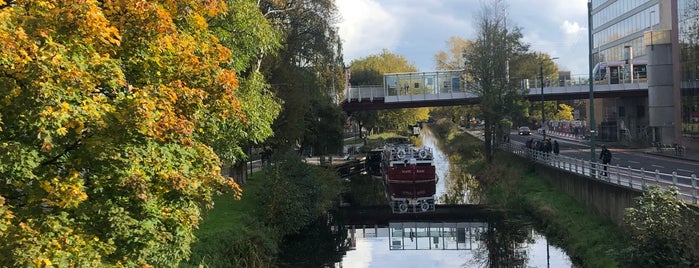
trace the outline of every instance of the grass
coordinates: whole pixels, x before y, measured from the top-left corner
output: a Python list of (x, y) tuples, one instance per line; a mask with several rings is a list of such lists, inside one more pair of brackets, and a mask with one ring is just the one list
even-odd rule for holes
[(626, 239), (616, 225), (596, 215), (573, 198), (555, 189), (536, 174), (530, 173), (519, 180), (517, 186), (520, 191), (522, 208), (539, 221), (545, 228), (545, 234), (554, 237), (564, 245), (570, 255), (579, 260), (587, 267), (616, 267), (620, 265), (616, 253), (620, 252), (627, 247)]
[[(259, 185), (257, 182), (261, 173), (253, 173), (245, 185), (243, 195), (240, 200), (234, 200), (231, 194), (225, 194), (214, 197), (214, 207), (203, 216), (203, 220), (195, 234), (198, 241), (191, 246), (192, 253), (189, 261), (180, 265), (182, 267), (230, 267), (243, 266), (232, 257), (232, 251), (252, 252), (249, 254), (258, 254), (266, 249), (273, 250), (275, 238), (267, 232), (265, 228), (256, 222), (254, 213), (256, 209), (254, 200), (245, 194)], [(268, 257), (262, 256), (256, 257), (254, 256), (250, 259), (257, 259), (261, 264), (269, 261)], [(261, 249), (256, 245), (264, 245)]]

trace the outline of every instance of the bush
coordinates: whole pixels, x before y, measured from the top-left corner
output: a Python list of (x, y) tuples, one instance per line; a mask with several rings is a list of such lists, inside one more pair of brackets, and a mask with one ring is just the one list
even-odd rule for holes
[(331, 169), (325, 169), (321, 167), (309, 165), (301, 161), (300, 157), (292, 151), (276, 157), (275, 164), (267, 167), (261, 172), (264, 179), (260, 182), (262, 187), (258, 187), (251, 193), (258, 207), (258, 217), (265, 225), (276, 231), (282, 236), (296, 233), (305, 226), (311, 223), (331, 208), (342, 189), (341, 178)]
[(192, 247), (191, 258), (182, 267), (277, 267), (278, 248), (284, 236), (297, 233), (320, 218), (333, 206), (342, 186), (340, 178), (334, 171), (304, 163), (298, 155), (290, 152), (272, 158), (275, 164), (264, 168), (262, 172), (255, 173), (245, 186), (242, 199), (238, 201), (222, 196), (217, 197), (214, 209), (209, 214), (196, 233), (198, 240)]
[(657, 186), (650, 186), (644, 192), (642, 196), (637, 198), (635, 206), (626, 210), (624, 221), (631, 238), (632, 242), (625, 255), (629, 258), (626, 261), (629, 266), (636, 267), (699, 267), (699, 254), (696, 249), (696, 244), (699, 239), (697, 232), (697, 214), (689, 209), (683, 200), (679, 198), (678, 188), (672, 187), (665, 190)]

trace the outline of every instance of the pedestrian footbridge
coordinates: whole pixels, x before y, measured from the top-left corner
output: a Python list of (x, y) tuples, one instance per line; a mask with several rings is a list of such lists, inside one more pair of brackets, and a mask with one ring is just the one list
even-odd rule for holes
[[(471, 90), (471, 84), (465, 82), (463, 69), (454, 71), (445, 71), (385, 74), (383, 85), (350, 86), (345, 89), (345, 98), (342, 104), (343, 110), (350, 112), (366, 110), (447, 106), (478, 104), (481, 98)], [(546, 100), (558, 100), (589, 99), (589, 86), (587, 78), (580, 77), (558, 81), (550, 79), (544, 81), (555, 81), (553, 82), (544, 82), (543, 94), (540, 79), (520, 79), (520, 85), (526, 99), (540, 101), (542, 97)], [(646, 81), (630, 83), (608, 84), (594, 84), (594, 98), (625, 97), (642, 97), (648, 95), (648, 86)]]

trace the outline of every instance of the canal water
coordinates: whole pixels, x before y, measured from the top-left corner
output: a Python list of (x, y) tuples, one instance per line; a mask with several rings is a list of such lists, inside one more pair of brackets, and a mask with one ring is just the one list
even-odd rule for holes
[[(446, 223), (442, 222), (411, 222), (391, 223), (389, 227), (356, 226), (348, 227), (346, 231), (350, 242), (346, 252), (340, 261), (335, 263), (335, 267), (573, 267), (569, 256), (558, 247), (551, 245), (546, 237), (537, 232), (531, 223), (506, 221), (494, 222), (479, 222), (459, 221)], [(454, 203), (465, 204), (474, 203), (466, 187), (455, 187), (455, 185), (469, 185), (462, 180), (469, 180), (471, 176), (462, 172), (458, 167), (449, 163), (449, 157), (440, 150), (437, 139), (427, 131), (422, 133), (423, 145), (432, 148), (437, 172), (440, 179), (437, 186), (438, 203)], [(451, 198), (442, 198), (448, 193)]]

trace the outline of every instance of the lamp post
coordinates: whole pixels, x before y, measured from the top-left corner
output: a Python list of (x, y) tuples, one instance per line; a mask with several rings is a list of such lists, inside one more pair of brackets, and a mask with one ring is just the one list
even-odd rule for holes
[[(544, 103), (544, 85), (543, 70), (543, 66), (544, 60), (541, 60), (540, 65), (541, 95), (541, 113), (542, 111), (541, 119), (542, 119), (541, 123), (543, 138), (543, 140), (546, 140), (545, 114), (544, 109), (545, 108)], [(553, 60), (558, 59), (558, 57), (554, 57), (549, 60)]]
[[(594, 100), (594, 94), (593, 85), (594, 81), (593, 72), (593, 56), (592, 52), (594, 43), (593, 44), (592, 25), (592, 4), (591, 0), (589, 0), (587, 4), (588, 10), (588, 29), (589, 51), (589, 82), (589, 95), (590, 133), (590, 155), (591, 167), (593, 171), (595, 168), (596, 157), (595, 148), (595, 131)], [(594, 177), (593, 172), (590, 172), (590, 175)]]

